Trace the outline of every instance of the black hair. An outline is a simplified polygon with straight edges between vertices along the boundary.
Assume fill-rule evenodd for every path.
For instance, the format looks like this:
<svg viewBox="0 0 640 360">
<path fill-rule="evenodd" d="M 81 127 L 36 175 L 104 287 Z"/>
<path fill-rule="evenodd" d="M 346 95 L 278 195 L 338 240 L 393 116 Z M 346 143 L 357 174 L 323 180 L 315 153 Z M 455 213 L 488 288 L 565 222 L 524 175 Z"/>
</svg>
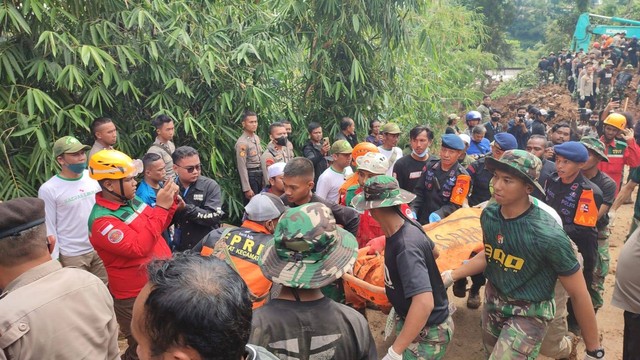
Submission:
<svg viewBox="0 0 640 360">
<path fill-rule="evenodd" d="M 244 354 L 251 330 L 252 306 L 248 289 L 241 277 L 223 261 L 215 257 L 204 257 L 189 251 L 185 253 L 177 253 L 170 259 L 152 261 L 148 267 L 148 274 L 151 290 L 144 304 L 144 328 L 149 336 L 152 356 L 158 356 L 173 346 L 189 347 L 198 352 L 202 359 L 216 360 L 239 359 Z"/>
<path fill-rule="evenodd" d="M 565 128 L 565 127 L 570 129 L 571 132 L 571 128 L 569 124 L 565 122 L 561 122 L 556 124 L 551 128 L 551 131 L 552 133 L 557 131 L 557 130 L 561 128 Z"/>
<path fill-rule="evenodd" d="M 321 125 L 317 122 L 310 122 L 307 127 L 308 133 L 310 133 L 317 129 L 321 127 Z"/>
<path fill-rule="evenodd" d="M 282 123 L 284 125 L 290 125 L 293 123 L 290 120 L 286 119 L 280 119 L 278 122 Z"/>
<path fill-rule="evenodd" d="M 113 122 L 111 118 L 105 117 L 98 117 L 92 122 L 90 126 L 91 132 L 92 135 L 97 139 L 95 136 L 97 129 L 98 128 L 103 125 L 108 123 L 112 123 Z"/>
<path fill-rule="evenodd" d="M 46 226 L 44 223 L 21 231 L 19 234 L 5 237 L 0 240 L 0 265 L 5 267 L 14 266 L 36 259 L 46 254 L 47 250 L 46 241 L 47 241 L 46 230 Z"/>
<path fill-rule="evenodd" d="M 159 154 L 155 153 L 147 153 L 142 157 L 143 168 L 145 172 L 151 164 L 159 160 L 162 160 L 162 158 Z"/>
<path fill-rule="evenodd" d="M 523 110 L 527 111 L 527 107 L 521 106 L 517 108 L 516 111 L 517 112 L 522 109 Z"/>
<path fill-rule="evenodd" d="M 410 139 L 416 139 L 421 133 L 426 131 L 428 140 L 433 140 L 434 136 L 433 132 L 428 126 L 424 125 L 419 125 L 417 126 L 416 126 L 410 130 L 409 135 Z"/>
<path fill-rule="evenodd" d="M 544 140 L 546 146 L 548 141 L 547 140 L 546 136 L 537 134 L 534 134 L 529 137 L 529 141 L 531 139 L 535 139 Z"/>
<path fill-rule="evenodd" d="M 369 121 L 369 134 L 371 135 L 373 130 L 373 126 L 376 122 L 380 123 L 380 121 L 381 120 L 373 119 Z"/>
<path fill-rule="evenodd" d="M 502 115 L 502 112 L 500 110 L 493 108 L 492 108 L 490 112 L 490 114 L 498 113 L 498 114 Z"/>
<path fill-rule="evenodd" d="M 257 116 L 257 114 L 253 111 L 247 109 L 247 110 L 244 111 L 241 117 L 241 121 L 245 121 L 248 117 L 253 116 Z"/>
<path fill-rule="evenodd" d="M 172 160 L 174 164 L 178 164 L 178 162 L 184 158 L 193 156 L 198 154 L 197 149 L 196 151 L 193 147 L 187 146 L 181 146 L 177 148 L 176 148 L 172 155 Z"/>
<path fill-rule="evenodd" d="M 269 134 L 272 134 L 274 129 L 280 127 L 284 127 L 284 124 L 281 122 L 275 122 L 269 125 Z"/>
<path fill-rule="evenodd" d="M 305 157 L 296 157 L 288 161 L 283 170 L 283 175 L 289 177 L 296 177 L 300 176 L 305 177 L 309 177 L 313 179 L 315 175 L 313 163 Z"/>
<path fill-rule="evenodd" d="M 343 117 L 340 122 L 340 129 L 341 131 L 345 131 L 351 125 L 353 121 L 351 118 L 347 117 Z"/>
<path fill-rule="evenodd" d="M 482 134 L 486 133 L 486 127 L 483 125 L 479 124 L 479 125 L 474 126 L 471 132 L 473 134 Z"/>
<path fill-rule="evenodd" d="M 154 119 L 151 122 L 153 126 L 157 129 L 161 129 L 163 125 L 169 123 L 173 121 L 169 116 L 163 114 L 158 116 Z"/>
<path fill-rule="evenodd" d="M 492 98 L 491 97 L 490 95 L 484 95 L 482 99 L 484 100 L 488 98 Z"/>
</svg>

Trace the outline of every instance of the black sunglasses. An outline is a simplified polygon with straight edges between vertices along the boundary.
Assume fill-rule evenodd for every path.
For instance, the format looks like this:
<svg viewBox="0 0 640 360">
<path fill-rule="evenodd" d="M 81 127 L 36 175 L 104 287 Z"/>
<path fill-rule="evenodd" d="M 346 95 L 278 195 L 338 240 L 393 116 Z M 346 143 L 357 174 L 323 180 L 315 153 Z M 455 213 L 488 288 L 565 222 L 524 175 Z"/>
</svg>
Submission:
<svg viewBox="0 0 640 360">
<path fill-rule="evenodd" d="M 201 169 L 201 164 L 199 164 L 192 166 L 184 167 L 176 164 L 176 166 L 177 166 L 184 169 L 189 173 L 193 173 L 195 169 L 195 171 L 200 171 Z"/>
</svg>

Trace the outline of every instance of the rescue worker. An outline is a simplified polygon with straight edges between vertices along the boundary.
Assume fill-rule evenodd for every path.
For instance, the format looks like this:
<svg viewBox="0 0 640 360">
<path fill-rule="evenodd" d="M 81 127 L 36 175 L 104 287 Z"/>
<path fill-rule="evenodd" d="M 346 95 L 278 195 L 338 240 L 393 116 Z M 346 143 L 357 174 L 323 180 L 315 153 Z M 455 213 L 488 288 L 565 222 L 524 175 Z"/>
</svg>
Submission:
<svg viewBox="0 0 640 360">
<path fill-rule="evenodd" d="M 463 201 L 454 202 L 450 201 L 453 194 L 459 195 L 463 194 L 462 198 L 466 198 L 469 190 L 469 183 L 466 184 L 466 189 L 462 188 L 457 188 L 456 183 L 461 180 L 460 176 L 463 175 L 468 178 L 468 172 L 457 162 L 465 148 L 464 143 L 459 136 L 451 134 L 446 134 L 441 137 L 442 143 L 440 154 L 440 160 L 433 162 L 429 162 L 426 166 L 413 192 L 416 196 L 416 200 L 411 204 L 414 211 L 420 224 L 425 224 L 438 221 L 454 212 L 456 210 L 461 207 Z M 460 190 L 460 194 L 456 194 Z"/>
<path fill-rule="evenodd" d="M 99 182 L 102 190 L 95 195 L 97 201 L 90 214 L 88 223 L 91 243 L 104 263 L 109 281 L 109 289 L 114 299 L 114 307 L 118 324 L 128 343 L 128 347 L 122 357 L 125 360 L 138 358 L 136 352 L 137 344 L 131 334 L 131 320 L 133 305 L 136 297 L 148 280 L 144 267 L 153 258 L 170 258 L 171 252 L 161 233 L 167 229 L 176 210 L 185 205 L 178 196 L 178 185 L 168 181 L 157 193 L 155 207 L 149 207 L 139 198 L 135 196 L 136 184 L 135 176 L 142 170 L 139 160 L 135 161 L 125 154 L 116 150 L 102 150 L 94 155 L 89 162 L 89 175 Z"/>
<path fill-rule="evenodd" d="M 244 200 L 245 204 L 256 194 L 260 193 L 264 185 L 260 157 L 263 152 L 260 138 L 256 133 L 258 126 L 258 121 L 257 114 L 252 111 L 245 111 L 242 116 L 242 122 L 243 132 L 236 142 L 235 145 L 237 168 L 240 178 L 241 189 L 244 195 Z"/>
<path fill-rule="evenodd" d="M 210 256 L 214 254 L 229 264 L 242 278 L 249 288 L 254 310 L 264 304 L 271 288 L 272 283 L 264 277 L 258 264 L 258 260 L 262 254 L 267 243 L 272 240 L 274 231 L 280 217 L 285 212 L 285 207 L 281 199 L 273 194 L 265 193 L 255 194 L 245 208 L 246 218 L 240 227 L 226 227 L 214 230 L 205 236 L 203 240 L 194 247 L 193 251 L 199 253 L 203 256 Z"/>
<path fill-rule="evenodd" d="M 616 191 L 616 195 L 622 183 L 622 175 L 625 164 L 632 168 L 640 165 L 640 148 L 637 144 L 634 138 L 634 130 L 630 128 L 626 128 L 627 122 L 626 118 L 623 114 L 617 113 L 611 113 L 605 118 L 604 122 L 603 133 L 599 140 L 605 145 L 605 152 L 610 162 L 601 162 L 598 166 L 598 168 L 613 179 L 617 186 Z M 620 136 L 624 141 L 618 139 Z"/>
<path fill-rule="evenodd" d="M 469 136 L 470 137 L 472 137 L 472 131 L 475 126 L 479 125 L 482 119 L 482 116 L 480 112 L 476 111 L 469 111 L 465 116 L 465 120 L 467 125 L 467 129 L 465 129 L 463 133 Z"/>
<path fill-rule="evenodd" d="M 612 86 L 613 70 L 613 62 L 610 60 L 604 60 L 604 68 L 598 72 L 596 80 L 596 90 L 597 100 L 596 102 L 599 109 L 601 109 L 608 104 L 611 99 Z"/>
<path fill-rule="evenodd" d="M 372 143 L 368 142 L 361 142 L 354 147 L 352 153 L 352 157 L 351 166 L 353 169 L 357 169 L 357 159 L 362 156 L 370 152 L 379 153 L 378 147 Z M 357 171 L 353 173 L 353 175 L 349 176 L 339 189 L 339 205 L 347 206 L 351 203 L 347 202 L 346 196 L 349 188 L 359 184 L 358 173 Z"/>
</svg>

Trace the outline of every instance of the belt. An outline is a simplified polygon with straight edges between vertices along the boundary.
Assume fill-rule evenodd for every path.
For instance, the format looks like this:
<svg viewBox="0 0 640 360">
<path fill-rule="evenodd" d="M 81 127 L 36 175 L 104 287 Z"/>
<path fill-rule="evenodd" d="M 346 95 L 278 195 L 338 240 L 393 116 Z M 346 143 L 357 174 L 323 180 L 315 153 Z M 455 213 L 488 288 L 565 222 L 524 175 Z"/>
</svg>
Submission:
<svg viewBox="0 0 640 360">
<path fill-rule="evenodd" d="M 248 172 L 262 172 L 262 170 L 259 166 L 258 168 L 255 168 L 247 169 Z"/>
</svg>

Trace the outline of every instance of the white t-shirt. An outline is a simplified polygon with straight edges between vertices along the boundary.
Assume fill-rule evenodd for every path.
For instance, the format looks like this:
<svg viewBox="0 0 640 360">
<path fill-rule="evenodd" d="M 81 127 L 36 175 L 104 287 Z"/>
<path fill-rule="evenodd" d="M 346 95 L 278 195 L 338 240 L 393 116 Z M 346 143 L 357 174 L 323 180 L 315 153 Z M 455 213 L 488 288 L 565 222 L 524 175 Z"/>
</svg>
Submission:
<svg viewBox="0 0 640 360">
<path fill-rule="evenodd" d="M 387 150 L 380 146 L 378 148 L 381 154 L 383 154 L 389 161 L 389 167 L 386 173 L 386 175 L 391 176 L 393 176 L 393 169 L 395 162 L 403 156 L 402 150 L 398 147 L 394 147 L 390 150 Z M 392 161 L 391 157 L 394 152 L 396 153 L 395 159 Z"/>
<path fill-rule="evenodd" d="M 337 204 L 339 199 L 339 190 L 345 181 L 345 177 L 344 172 L 340 173 L 333 169 L 333 167 L 329 167 L 322 173 L 318 179 L 318 181 L 315 194 L 321 197 L 330 202 Z"/>
<path fill-rule="evenodd" d="M 86 169 L 80 179 L 66 179 L 56 175 L 43 184 L 38 191 L 38 195 L 45 203 L 45 212 L 47 235 L 53 235 L 56 239 L 56 245 L 52 255 L 53 260 L 58 258 L 58 252 L 66 256 L 76 256 L 90 253 L 93 249 L 89 241 L 88 219 L 95 203 L 95 194 L 101 190 L 97 181 L 90 178 Z"/>
</svg>

